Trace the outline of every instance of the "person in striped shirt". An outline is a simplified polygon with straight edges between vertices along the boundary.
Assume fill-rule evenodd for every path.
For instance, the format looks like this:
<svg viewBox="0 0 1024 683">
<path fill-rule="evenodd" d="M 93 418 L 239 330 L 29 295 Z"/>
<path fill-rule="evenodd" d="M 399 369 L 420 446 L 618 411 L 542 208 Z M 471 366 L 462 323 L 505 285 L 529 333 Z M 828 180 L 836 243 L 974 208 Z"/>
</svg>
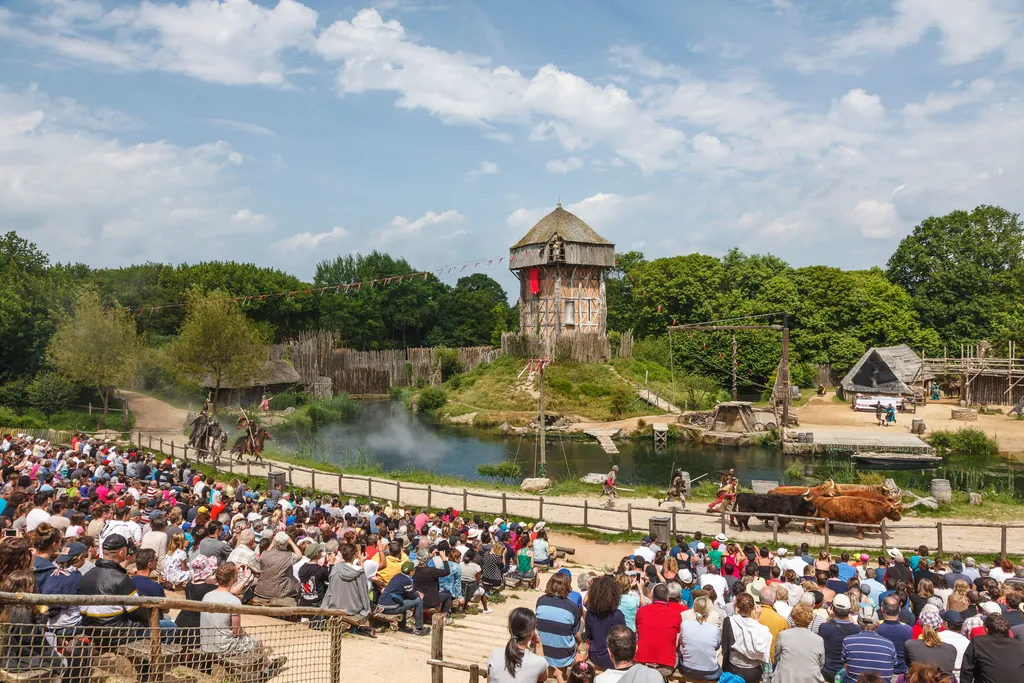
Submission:
<svg viewBox="0 0 1024 683">
<path fill-rule="evenodd" d="M 842 651 L 842 660 L 846 670 L 846 681 L 857 681 L 862 673 L 874 673 L 887 683 L 892 680 L 897 660 L 896 649 L 892 642 L 886 638 L 877 634 L 878 621 L 873 617 L 862 617 L 858 620 L 863 631 L 844 637 Z"/>
<path fill-rule="evenodd" d="M 565 669 L 573 663 L 581 624 L 580 611 L 576 604 L 567 597 L 572 589 L 571 578 L 565 574 L 559 572 L 551 576 L 546 585 L 545 594 L 538 599 L 536 611 L 538 635 L 543 646 L 544 655 L 552 669 Z"/>
</svg>

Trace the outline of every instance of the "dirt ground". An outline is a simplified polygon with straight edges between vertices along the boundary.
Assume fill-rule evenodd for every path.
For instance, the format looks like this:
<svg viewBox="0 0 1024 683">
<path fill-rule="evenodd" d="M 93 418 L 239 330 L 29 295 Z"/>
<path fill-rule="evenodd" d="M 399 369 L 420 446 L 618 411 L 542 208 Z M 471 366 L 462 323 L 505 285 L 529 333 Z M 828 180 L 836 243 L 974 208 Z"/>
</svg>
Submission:
<svg viewBox="0 0 1024 683">
<path fill-rule="evenodd" d="M 977 422 L 965 422 L 951 419 L 951 409 L 958 406 L 956 399 L 945 399 L 922 406 L 918 406 L 916 414 L 898 414 L 896 426 L 878 427 L 873 413 L 853 411 L 849 405 L 836 402 L 831 392 L 826 397 L 812 397 L 806 405 L 795 410 L 800 422 L 801 429 L 818 426 L 852 428 L 881 432 L 896 430 L 908 432 L 913 418 L 925 419 L 926 433 L 941 430 L 955 431 L 967 427 L 980 429 L 999 442 L 1000 451 L 1009 455 L 1024 456 L 1024 421 L 1019 421 L 1006 415 L 979 415 Z"/>
</svg>

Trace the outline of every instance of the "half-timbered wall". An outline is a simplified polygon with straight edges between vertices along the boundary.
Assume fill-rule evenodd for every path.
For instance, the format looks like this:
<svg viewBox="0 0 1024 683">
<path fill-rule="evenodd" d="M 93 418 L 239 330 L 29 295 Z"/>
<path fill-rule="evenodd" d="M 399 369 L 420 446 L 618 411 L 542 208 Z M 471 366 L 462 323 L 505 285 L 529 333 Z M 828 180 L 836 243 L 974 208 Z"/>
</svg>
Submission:
<svg viewBox="0 0 1024 683">
<path fill-rule="evenodd" d="M 606 334 L 606 310 L 604 269 L 599 267 L 564 265 L 548 265 L 539 267 L 539 295 L 532 295 L 527 270 L 520 271 L 520 329 L 525 333 L 556 336 L 589 333 Z"/>
</svg>

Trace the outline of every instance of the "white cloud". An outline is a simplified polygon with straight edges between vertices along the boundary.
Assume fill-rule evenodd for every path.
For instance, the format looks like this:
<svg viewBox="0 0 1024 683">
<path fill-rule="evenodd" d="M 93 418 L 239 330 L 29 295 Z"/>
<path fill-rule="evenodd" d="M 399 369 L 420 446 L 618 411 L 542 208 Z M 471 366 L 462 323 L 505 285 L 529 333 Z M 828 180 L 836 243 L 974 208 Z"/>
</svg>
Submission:
<svg viewBox="0 0 1024 683">
<path fill-rule="evenodd" d="M 349 236 L 349 232 L 341 227 L 334 227 L 329 231 L 317 233 L 305 232 L 298 233 L 269 245 L 272 251 L 279 251 L 287 253 L 304 252 L 311 252 L 319 248 L 325 243 L 332 243 L 342 241 Z"/>
<path fill-rule="evenodd" d="M 451 209 L 440 213 L 429 211 L 419 218 L 411 220 L 403 216 L 395 216 L 381 231 L 379 237 L 380 241 L 385 242 L 400 237 L 404 240 L 420 235 L 425 228 L 448 226 L 464 222 L 464 217 L 457 210 Z M 441 236 L 447 234 L 442 231 Z"/>
<path fill-rule="evenodd" d="M 921 103 L 909 103 L 903 108 L 908 117 L 917 118 L 930 116 L 936 114 L 947 113 L 965 105 L 976 103 L 993 93 L 996 87 L 993 80 L 986 78 L 977 78 L 965 90 L 957 85 L 948 90 L 937 93 L 931 91 Z"/>
<path fill-rule="evenodd" d="M 952 65 L 966 64 L 1013 45 L 1015 30 L 1020 27 L 1022 19 L 1019 4 L 1002 0 L 892 0 L 892 15 L 872 17 L 861 22 L 850 32 L 828 39 L 822 55 L 793 54 L 789 60 L 803 71 L 854 66 L 854 59 L 866 56 L 887 55 L 920 42 L 932 30 L 939 32 L 943 62 Z"/>
<path fill-rule="evenodd" d="M 895 205 L 890 202 L 871 199 L 860 200 L 853 209 L 853 219 L 861 235 L 871 239 L 884 239 L 891 238 L 895 233 L 899 224 L 898 214 Z"/>
<path fill-rule="evenodd" d="M 647 195 L 636 195 L 630 196 L 611 193 L 598 193 L 574 203 L 563 205 L 566 210 L 576 215 L 605 238 L 609 239 L 627 218 L 650 204 L 651 197 Z M 524 233 L 555 207 L 543 207 L 541 208 L 518 208 L 506 218 L 506 223 L 513 233 Z"/>
<path fill-rule="evenodd" d="M 846 93 L 839 101 L 836 109 L 841 116 L 846 116 L 867 121 L 879 121 L 884 117 L 885 109 L 881 102 L 881 98 L 876 95 L 871 95 L 861 88 L 856 88 Z"/>
<path fill-rule="evenodd" d="M 129 71 L 163 71 L 181 74 L 204 81 L 233 85 L 257 84 L 280 87 L 288 84 L 288 59 L 292 52 L 311 51 L 314 45 L 317 23 L 317 12 L 295 0 L 280 0 L 274 8 L 266 8 L 248 0 L 191 0 L 185 4 L 145 2 L 133 7 L 123 6 L 108 10 L 99 3 L 88 0 L 50 0 L 43 6 L 48 13 L 23 22 L 10 14 L 0 15 L 0 34 L 36 48 L 51 50 L 71 60 L 89 62 Z"/>
<path fill-rule="evenodd" d="M 75 111 L 81 123 L 105 118 L 71 100 L 55 100 L 33 88 L 20 92 L 0 91 L 0 222 L 40 244 L 56 260 L 102 264 L 195 258 L 195 245 L 202 244 L 204 256 L 215 253 L 239 234 L 272 227 L 270 218 L 238 206 L 244 194 L 232 184 L 228 171 L 242 162 L 242 157 L 223 141 L 182 147 L 165 140 L 125 144 L 84 127 L 69 126 L 62 112 Z"/>
<path fill-rule="evenodd" d="M 684 133 L 661 125 L 635 102 L 625 90 L 613 85 L 599 86 L 548 63 L 529 79 L 518 71 L 505 66 L 491 66 L 486 59 L 470 54 L 450 52 L 415 42 L 408 37 L 402 24 L 395 20 L 385 21 L 376 10 L 361 10 L 351 21 L 337 21 L 322 32 L 317 42 L 318 51 L 325 59 L 342 62 L 336 81 L 341 92 L 388 91 L 398 93 L 397 107 L 426 110 L 448 123 L 477 126 L 492 135 L 505 133 L 501 126 L 534 126 L 532 138 L 553 137 L 569 152 L 599 144 L 609 145 L 617 154 L 648 172 L 677 167 L 680 144 L 686 141 Z"/>
<path fill-rule="evenodd" d="M 473 179 L 483 175 L 492 175 L 500 173 L 498 163 L 487 161 L 486 160 L 481 162 L 480 166 L 470 171 L 466 174 L 467 178 Z"/>
<path fill-rule="evenodd" d="M 247 122 L 228 119 L 214 118 L 205 118 L 200 120 L 213 124 L 256 135 L 270 137 L 277 136 L 274 131 L 266 127 L 256 124 Z"/>
<path fill-rule="evenodd" d="M 568 174 L 583 167 L 584 163 L 581 158 L 574 156 L 563 160 L 557 159 L 547 161 L 545 165 L 545 170 L 550 173 L 559 174 Z"/>
</svg>

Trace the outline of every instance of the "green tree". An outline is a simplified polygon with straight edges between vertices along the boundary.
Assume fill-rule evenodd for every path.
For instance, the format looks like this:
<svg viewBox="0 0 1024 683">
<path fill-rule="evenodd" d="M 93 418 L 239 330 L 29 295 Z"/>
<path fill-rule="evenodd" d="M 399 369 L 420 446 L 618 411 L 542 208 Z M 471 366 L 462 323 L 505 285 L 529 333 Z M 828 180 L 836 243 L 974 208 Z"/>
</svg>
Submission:
<svg viewBox="0 0 1024 683">
<path fill-rule="evenodd" d="M 45 372 L 38 375 L 28 386 L 27 391 L 29 403 L 49 416 L 65 408 L 79 394 L 79 388 L 73 381 L 56 373 L 50 372 Z"/>
<path fill-rule="evenodd" d="M 633 273 L 647 262 L 642 253 L 638 251 L 631 251 L 616 255 L 616 264 L 606 275 L 607 323 L 608 329 L 622 332 L 634 328 L 636 324 L 636 317 L 633 309 L 634 301 L 634 284 Z"/>
<path fill-rule="evenodd" d="M 220 389 L 224 383 L 243 384 L 251 381 L 264 367 L 268 360 L 268 348 L 257 326 L 244 315 L 237 304 L 230 301 L 227 295 L 219 290 L 204 294 L 196 289 L 188 292 L 186 317 L 176 339 L 169 345 L 168 353 L 177 370 L 189 379 L 214 389 L 211 410 L 215 413 Z"/>
<path fill-rule="evenodd" d="M 991 337 L 1000 318 L 1015 311 L 1024 289 L 1024 230 L 1019 215 L 998 207 L 981 205 L 969 212 L 962 210 L 924 220 L 899 245 L 889 260 L 887 274 L 890 280 L 908 292 L 924 326 L 934 328 L 944 343 L 955 345 L 962 342 L 974 343 Z"/>
<path fill-rule="evenodd" d="M 103 410 L 98 426 L 102 427 L 109 409 L 109 400 L 117 385 L 133 378 L 139 366 L 144 344 L 137 331 L 134 319 L 124 308 L 105 308 L 99 294 L 94 288 L 86 288 L 77 299 L 73 313 L 60 321 L 47 349 L 47 357 L 55 369 L 65 377 L 96 388 L 102 400 Z"/>
</svg>

